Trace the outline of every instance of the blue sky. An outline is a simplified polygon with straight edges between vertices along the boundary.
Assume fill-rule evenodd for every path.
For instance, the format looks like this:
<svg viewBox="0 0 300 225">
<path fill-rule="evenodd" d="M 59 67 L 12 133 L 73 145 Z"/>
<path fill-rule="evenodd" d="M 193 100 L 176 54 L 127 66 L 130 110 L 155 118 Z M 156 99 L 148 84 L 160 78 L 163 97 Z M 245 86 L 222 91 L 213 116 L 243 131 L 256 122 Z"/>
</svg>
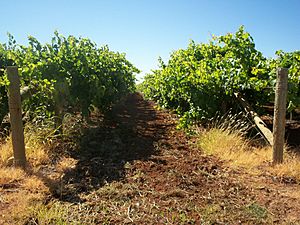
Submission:
<svg viewBox="0 0 300 225">
<path fill-rule="evenodd" d="M 166 61 L 172 51 L 181 48 L 186 48 L 190 39 L 200 42 L 206 42 L 210 39 L 212 34 L 219 35 L 236 31 L 240 25 L 244 25 L 247 31 L 253 36 L 257 49 L 263 52 L 266 57 L 273 57 L 276 50 L 292 51 L 300 50 L 300 0 L 174 0 L 54 0 L 0 0 L 1 9 L 0 18 L 0 42 L 7 42 L 7 32 L 11 33 L 16 39 L 18 43 L 27 44 L 27 35 L 32 35 L 42 42 L 50 42 L 53 32 L 57 30 L 64 35 L 70 35 L 88 37 L 99 45 L 108 44 L 111 50 L 125 52 L 129 60 L 136 66 L 143 71 L 140 77 L 151 70 L 157 68 L 157 60 L 160 55 Z"/>
</svg>

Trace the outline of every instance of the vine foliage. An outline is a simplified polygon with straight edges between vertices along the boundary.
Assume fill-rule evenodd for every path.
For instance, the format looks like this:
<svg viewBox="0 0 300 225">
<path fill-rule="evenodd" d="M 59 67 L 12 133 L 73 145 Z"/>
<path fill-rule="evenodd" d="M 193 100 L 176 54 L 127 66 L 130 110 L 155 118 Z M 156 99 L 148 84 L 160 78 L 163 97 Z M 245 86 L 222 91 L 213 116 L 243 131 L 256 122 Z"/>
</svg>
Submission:
<svg viewBox="0 0 300 225">
<path fill-rule="evenodd" d="M 172 109 L 176 111 L 180 116 L 180 127 L 187 127 L 196 121 L 205 121 L 215 116 L 217 112 L 225 112 L 236 105 L 234 101 L 233 93 L 239 92 L 246 97 L 257 110 L 260 110 L 262 106 L 272 101 L 274 94 L 274 87 L 276 80 L 276 68 L 283 65 L 290 68 L 289 80 L 292 90 L 289 95 L 290 102 L 299 106 L 299 52 L 285 53 L 278 51 L 278 59 L 268 59 L 259 51 L 255 47 L 254 41 L 250 34 L 241 26 L 235 34 L 229 33 L 222 36 L 215 36 L 207 43 L 203 43 L 197 44 L 192 40 L 186 49 L 180 49 L 171 53 L 170 57 L 167 63 L 159 59 L 159 69 L 155 70 L 150 74 L 146 75 L 144 80 L 140 87 L 147 98 L 157 101 L 161 107 Z"/>
<path fill-rule="evenodd" d="M 108 46 L 99 47 L 88 38 L 77 37 L 71 36 L 65 37 L 55 32 L 50 43 L 42 44 L 34 37 L 29 36 L 27 46 L 17 44 L 13 37 L 9 33 L 9 38 L 8 43 L 0 44 L 0 66 L 1 70 L 0 75 L 1 78 L 0 85 L 1 122 L 7 111 L 7 98 L 6 87 L 8 83 L 4 73 L 5 66 L 16 65 L 19 67 L 19 72 L 21 79 L 22 87 L 26 87 L 30 92 L 31 97 L 23 101 L 23 110 L 31 117 L 42 117 L 61 116 L 67 111 L 82 113 L 86 118 L 93 107 L 105 111 L 115 102 L 128 93 L 135 91 L 135 75 L 140 71 L 126 59 L 125 54 L 111 51 Z"/>
</svg>

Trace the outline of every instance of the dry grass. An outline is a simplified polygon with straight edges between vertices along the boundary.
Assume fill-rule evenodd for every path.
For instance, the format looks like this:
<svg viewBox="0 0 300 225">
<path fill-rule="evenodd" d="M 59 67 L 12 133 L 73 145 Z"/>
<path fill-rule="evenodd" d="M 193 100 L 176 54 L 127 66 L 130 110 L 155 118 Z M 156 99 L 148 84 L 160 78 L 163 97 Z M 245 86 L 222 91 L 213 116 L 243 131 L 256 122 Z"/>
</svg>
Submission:
<svg viewBox="0 0 300 225">
<path fill-rule="evenodd" d="M 56 146 L 60 146 L 62 140 L 73 146 L 77 143 L 73 142 L 73 137 L 78 135 L 82 126 L 79 119 L 75 116 L 69 115 L 64 119 L 63 130 L 65 134 L 58 139 L 53 119 L 36 121 L 26 123 L 24 130 L 25 148 L 28 167 L 24 170 L 13 167 L 13 159 L 12 140 L 10 135 L 5 140 L 1 140 L 0 149 L 0 224 L 69 224 L 69 222 L 64 222 L 67 218 L 68 210 L 61 204 L 56 203 L 44 205 L 44 201 L 50 196 L 53 190 L 60 187 L 61 178 L 64 173 L 76 166 L 77 161 L 73 159 L 61 156 L 57 161 L 52 161 L 49 156 L 52 152 L 50 151 Z M 50 166 L 54 170 L 50 173 L 43 174 L 43 168 Z M 36 218 L 32 222 L 30 218 Z"/>
<path fill-rule="evenodd" d="M 0 224 L 23 224 L 24 220 L 30 216 L 30 212 L 28 209 L 33 206 L 44 200 L 49 191 L 43 182 L 37 177 L 28 175 L 22 170 L 9 168 L 5 169 L 1 168 L 0 171 L 5 177 L 1 179 L 0 184 L 2 188 L 0 188 L 1 196 L 1 202 L 6 204 L 5 209 L 1 210 L 0 215 Z"/>
<path fill-rule="evenodd" d="M 300 159 L 299 155 L 297 155 L 291 152 L 285 152 L 284 157 L 284 163 L 282 164 L 277 165 L 270 168 L 270 171 L 276 174 L 281 177 L 285 176 L 297 178 L 295 179 L 300 180 Z"/>
<path fill-rule="evenodd" d="M 26 156 L 28 161 L 30 165 L 35 167 L 47 163 L 49 159 L 47 152 L 50 143 L 49 143 L 47 138 L 52 134 L 54 129 L 48 128 L 47 130 L 38 128 L 32 124 L 27 124 L 25 128 L 24 136 L 25 142 L 25 146 Z M 4 142 L 0 147 L 0 167 L 11 166 L 13 158 L 12 141 L 11 134 Z"/>
<path fill-rule="evenodd" d="M 23 170 L 15 168 L 3 167 L 1 168 L 0 169 L 0 185 L 2 185 L 18 181 L 23 180 L 26 175 L 26 174 Z"/>
<path fill-rule="evenodd" d="M 56 166 L 56 170 L 61 173 L 65 173 L 69 170 L 74 169 L 76 166 L 77 160 L 76 160 L 72 158 L 63 157 L 57 164 Z"/>
<path fill-rule="evenodd" d="M 13 159 L 12 140 L 10 136 L 0 142 L 0 190 L 1 194 L 0 199 L 0 224 L 70 224 L 68 223 L 63 223 L 67 210 L 64 206 L 57 204 L 48 204 L 44 207 L 44 202 L 54 189 L 60 185 L 61 178 L 64 173 L 71 169 L 76 165 L 77 161 L 63 156 L 55 165 L 51 174 L 43 174 L 41 169 L 48 165 L 52 164 L 49 157 L 50 150 L 61 143 L 59 140 L 63 140 L 70 145 L 76 145 L 73 136 L 77 137 L 80 133 L 82 125 L 80 120 L 77 116 L 68 115 L 64 119 L 62 127 L 63 133 L 58 140 L 54 123 L 54 119 L 42 119 L 36 118 L 36 120 L 31 122 L 27 122 L 24 129 L 25 147 L 26 155 L 28 167 L 24 170 L 13 167 Z M 39 221 L 27 221 L 29 218 L 35 218 Z M 3 208 L 3 204 L 8 205 Z"/>
<path fill-rule="evenodd" d="M 23 183 L 22 184 L 23 189 L 28 191 L 32 193 L 48 193 L 48 188 L 45 184 L 39 177 L 32 175 L 31 176 L 27 176 Z"/>
<path fill-rule="evenodd" d="M 246 169 L 250 172 L 256 172 L 260 173 L 262 170 L 266 170 L 277 176 L 283 176 L 294 177 L 300 181 L 300 158 L 296 155 L 290 152 L 284 151 L 284 163 L 279 165 L 271 166 L 272 148 L 270 147 L 255 147 L 250 144 L 249 140 L 245 139 L 240 133 L 225 129 L 213 128 L 200 134 L 198 143 L 200 148 L 203 150 L 205 154 L 211 155 L 215 155 L 220 158 L 226 161 L 230 166 L 235 167 L 242 167 Z"/>
<path fill-rule="evenodd" d="M 270 154 L 271 149 L 267 147 L 263 148 L 259 148 L 251 147 L 248 141 L 239 134 L 226 130 L 222 130 L 214 128 L 210 130 L 203 133 L 200 137 L 199 141 L 199 145 L 203 151 L 207 154 L 211 155 L 215 155 L 227 161 L 232 167 L 240 166 L 244 167 L 250 170 L 256 168 L 263 163 L 270 160 Z"/>
<path fill-rule="evenodd" d="M 28 169 L 24 170 L 13 167 L 13 153 L 11 136 L 9 136 L 4 140 L 0 146 L 0 188 L 2 201 L 6 204 L 5 210 L 1 210 L 0 217 L 0 224 L 16 224 L 24 222 L 24 219 L 28 217 L 31 213 L 29 209 L 33 206 L 42 202 L 49 193 L 49 188 L 44 183 L 41 178 L 35 175 L 34 174 L 40 166 L 49 163 L 48 150 L 51 143 L 49 143 L 50 138 L 49 137 L 54 134 L 54 129 L 50 126 L 41 128 L 32 124 L 26 124 L 24 135 L 26 148 L 25 150 L 28 163 Z"/>
</svg>

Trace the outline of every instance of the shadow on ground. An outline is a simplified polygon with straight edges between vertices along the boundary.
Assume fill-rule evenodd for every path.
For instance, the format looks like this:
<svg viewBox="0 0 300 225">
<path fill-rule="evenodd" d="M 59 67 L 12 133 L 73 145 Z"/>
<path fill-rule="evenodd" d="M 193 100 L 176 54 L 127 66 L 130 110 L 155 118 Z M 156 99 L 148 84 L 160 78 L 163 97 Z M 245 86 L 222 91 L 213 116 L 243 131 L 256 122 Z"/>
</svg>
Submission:
<svg viewBox="0 0 300 225">
<path fill-rule="evenodd" d="M 287 118 L 285 126 L 285 142 L 290 148 L 293 152 L 300 154 L 300 121 L 298 120 L 288 120 Z M 273 116 L 264 116 L 263 119 L 267 126 L 272 132 L 273 129 Z M 300 117 L 297 113 L 297 119 L 299 119 Z"/>
<path fill-rule="evenodd" d="M 165 125 L 159 123 L 158 117 L 151 103 L 143 99 L 141 95 L 137 94 L 131 94 L 124 101 L 114 107 L 101 123 L 99 122 L 96 126 L 92 126 L 87 129 L 81 139 L 80 149 L 71 156 L 79 161 L 74 168 L 66 172 L 61 182 L 62 186 L 62 192 L 59 197 L 62 201 L 76 202 L 80 202 L 80 194 L 87 193 L 92 191 L 102 186 L 106 183 L 123 179 L 125 175 L 125 170 L 126 164 L 136 160 L 146 160 L 152 155 L 158 154 L 155 145 L 156 141 L 163 137 L 165 129 Z"/>
</svg>

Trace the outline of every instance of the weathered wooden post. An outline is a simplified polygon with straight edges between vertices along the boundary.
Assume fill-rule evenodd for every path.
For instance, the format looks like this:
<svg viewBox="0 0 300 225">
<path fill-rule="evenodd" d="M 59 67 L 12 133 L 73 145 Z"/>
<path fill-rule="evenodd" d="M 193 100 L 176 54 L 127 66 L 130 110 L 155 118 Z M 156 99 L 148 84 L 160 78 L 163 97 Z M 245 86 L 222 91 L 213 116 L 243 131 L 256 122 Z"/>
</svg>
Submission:
<svg viewBox="0 0 300 225">
<path fill-rule="evenodd" d="M 8 66 L 7 69 L 7 75 L 10 83 L 9 86 L 8 100 L 9 104 L 10 119 L 12 134 L 12 141 L 14 157 L 14 162 L 15 166 L 24 168 L 26 164 L 25 146 L 24 139 L 24 135 L 22 119 L 21 99 L 20 90 L 20 80 L 18 74 L 18 68 L 15 66 Z"/>
<path fill-rule="evenodd" d="M 273 164 L 283 163 L 283 159 L 285 128 L 286 105 L 286 101 L 288 89 L 287 85 L 288 81 L 288 69 L 284 68 L 278 68 L 277 73 L 277 80 L 275 92 L 275 103 L 274 110 L 273 133 Z"/>
</svg>

